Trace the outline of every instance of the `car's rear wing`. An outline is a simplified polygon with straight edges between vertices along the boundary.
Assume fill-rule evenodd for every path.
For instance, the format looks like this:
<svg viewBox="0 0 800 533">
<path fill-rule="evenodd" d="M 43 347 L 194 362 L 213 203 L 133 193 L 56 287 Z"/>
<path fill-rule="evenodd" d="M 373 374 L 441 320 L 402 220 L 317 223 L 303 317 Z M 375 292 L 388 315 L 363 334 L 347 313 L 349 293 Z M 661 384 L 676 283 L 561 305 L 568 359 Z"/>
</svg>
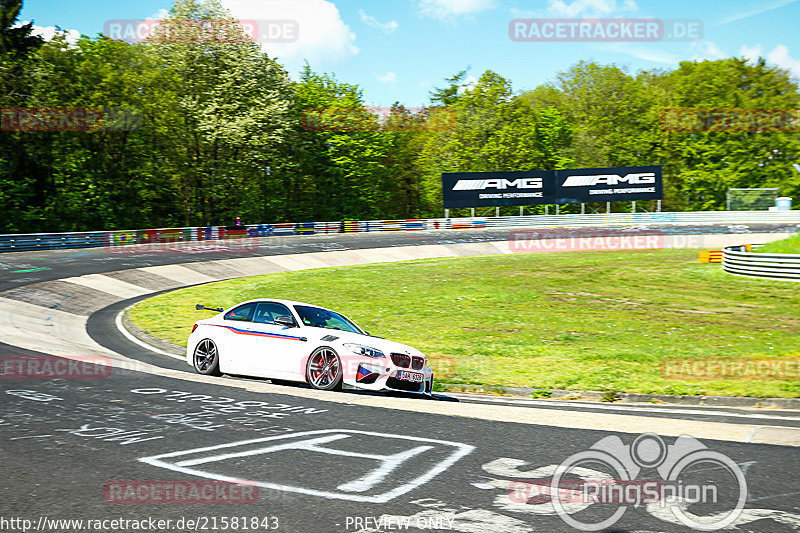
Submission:
<svg viewBox="0 0 800 533">
<path fill-rule="evenodd" d="M 222 308 L 212 308 L 199 304 L 198 303 L 195 307 L 198 311 L 202 310 L 206 310 L 219 312 L 223 312 L 225 310 Z"/>
</svg>

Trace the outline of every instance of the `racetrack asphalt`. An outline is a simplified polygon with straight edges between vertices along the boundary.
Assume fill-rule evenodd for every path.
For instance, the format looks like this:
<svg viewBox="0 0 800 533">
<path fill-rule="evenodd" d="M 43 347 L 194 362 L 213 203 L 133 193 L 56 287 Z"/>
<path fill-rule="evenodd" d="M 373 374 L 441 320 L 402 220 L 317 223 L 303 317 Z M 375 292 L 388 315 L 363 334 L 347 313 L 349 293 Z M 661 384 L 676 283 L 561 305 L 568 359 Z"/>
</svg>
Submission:
<svg viewBox="0 0 800 533">
<path fill-rule="evenodd" d="M 251 531 L 268 530 L 309 533 L 343 531 L 445 531 L 514 533 L 576 531 L 557 515 L 545 495 L 525 501 L 537 489 L 532 480 L 545 484 L 559 465 L 575 453 L 587 451 L 603 437 L 616 436 L 627 446 L 637 437 L 630 429 L 558 427 L 559 420 L 575 415 L 631 414 L 665 424 L 718 422 L 732 428 L 746 424 L 791 428 L 799 425 L 796 411 L 668 406 L 629 406 L 531 400 L 527 405 L 515 400 L 467 395 L 442 395 L 427 401 L 379 395 L 374 402 L 397 402 L 399 409 L 367 405 L 373 396 L 350 392 L 314 397 L 303 387 L 262 385 L 263 381 L 228 377 L 198 381 L 185 363 L 155 354 L 126 340 L 112 325 L 116 315 L 134 299 L 123 299 L 89 314 L 86 329 L 94 341 L 107 349 L 163 369 L 165 373 L 141 372 L 115 366 L 107 377 L 92 379 L 1 379 L 0 454 L 4 482 L 0 487 L 0 531 L 23 531 L 2 519 L 25 518 L 41 531 L 87 531 L 86 527 L 57 527 L 51 519 L 172 519 L 167 531 L 222 530 L 222 517 L 261 518 Z M 703 438 L 703 445 L 730 458 L 746 476 L 747 504 L 737 523 L 738 531 L 790 531 L 799 529 L 800 448 Z M 114 255 L 104 250 L 69 250 L 0 255 L 0 290 L 67 277 L 207 259 L 191 255 L 151 254 Z M 231 478 L 258 485 L 258 500 L 252 503 L 109 503 L 104 488 L 180 480 L 200 482 Z M 429 244 L 497 241 L 508 237 L 508 230 L 477 230 L 466 232 L 387 234 L 284 238 L 258 253 L 262 255 Z M 712 464 L 685 469 L 684 483 L 713 483 L 719 489 L 719 501 L 692 505 L 690 511 L 706 516 L 730 510 L 739 485 L 728 471 Z M 666 507 L 653 503 L 628 507 L 614 528 L 625 531 L 688 531 Z M 556 425 L 489 420 L 457 411 L 504 406 L 545 412 Z M 608 517 L 620 504 L 596 503 L 573 515 L 587 522 Z M 23 348 L 0 344 L 2 359 L 41 356 Z M 657 471 L 646 468 L 636 479 L 659 479 Z M 14 275 L 11 271 L 42 267 L 53 269 Z M 786 232 L 787 228 L 758 228 L 761 233 Z M 413 407 L 425 404 L 449 408 L 432 410 Z M 102 531 L 134 531 L 107 525 Z M 321 439 L 323 444 L 308 444 L 308 439 Z M 662 440 L 674 445 L 675 435 Z M 200 521 L 189 528 L 185 520 Z"/>
</svg>

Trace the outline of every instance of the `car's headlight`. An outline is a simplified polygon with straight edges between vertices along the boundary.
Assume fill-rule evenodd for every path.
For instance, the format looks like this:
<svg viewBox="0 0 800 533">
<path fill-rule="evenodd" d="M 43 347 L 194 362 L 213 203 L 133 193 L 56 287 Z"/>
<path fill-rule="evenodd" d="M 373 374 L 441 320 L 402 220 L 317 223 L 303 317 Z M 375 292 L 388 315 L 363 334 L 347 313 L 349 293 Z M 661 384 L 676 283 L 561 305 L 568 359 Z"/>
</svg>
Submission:
<svg viewBox="0 0 800 533">
<path fill-rule="evenodd" d="M 362 345 L 356 344 L 344 344 L 343 346 L 355 354 L 362 355 L 374 358 L 385 358 L 385 355 L 380 350 L 370 347 Z"/>
</svg>

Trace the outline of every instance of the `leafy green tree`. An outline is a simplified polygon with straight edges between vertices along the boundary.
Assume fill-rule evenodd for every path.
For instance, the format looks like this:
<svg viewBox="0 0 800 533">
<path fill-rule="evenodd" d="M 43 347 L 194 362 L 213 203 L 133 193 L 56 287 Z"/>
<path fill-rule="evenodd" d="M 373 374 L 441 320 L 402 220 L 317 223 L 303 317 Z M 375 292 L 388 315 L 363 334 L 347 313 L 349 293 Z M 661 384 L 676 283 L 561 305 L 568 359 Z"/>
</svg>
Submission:
<svg viewBox="0 0 800 533">
<path fill-rule="evenodd" d="M 456 103 L 459 96 L 468 85 L 467 80 L 467 76 L 470 69 L 469 67 L 444 80 L 450 84 L 446 87 L 442 88 L 437 88 L 430 93 L 430 99 L 432 103 L 443 106 L 450 106 Z"/>
<path fill-rule="evenodd" d="M 174 98 L 170 101 L 173 121 L 164 131 L 169 148 L 164 152 L 165 166 L 177 182 L 185 223 L 216 224 L 231 223 L 237 215 L 248 221 L 259 220 L 265 213 L 264 194 L 270 187 L 274 174 L 266 169 L 274 168 L 294 124 L 291 109 L 291 83 L 284 69 L 260 50 L 218 0 L 177 0 L 166 20 L 146 42 L 172 77 Z M 204 22 L 216 29 L 213 33 L 197 33 Z"/>
<path fill-rule="evenodd" d="M 417 162 L 424 173 L 424 194 L 428 206 L 441 205 L 441 173 L 459 171 L 494 171 L 563 169 L 573 161 L 567 153 L 572 137 L 572 129 L 559 110 L 551 106 L 537 108 L 528 100 L 514 95 L 510 81 L 491 71 L 486 71 L 471 88 L 463 92 L 450 107 L 455 117 L 455 125 L 453 129 L 427 134 Z"/>
<path fill-rule="evenodd" d="M 26 57 L 43 43 L 42 37 L 32 35 L 33 25 L 31 22 L 24 24 L 18 24 L 19 17 L 23 6 L 22 0 L 0 0 L 0 55 L 9 54 L 18 59 Z"/>
<path fill-rule="evenodd" d="M 728 188 L 747 188 L 778 187 L 784 195 L 797 197 L 800 193 L 800 178 L 790 165 L 800 159 L 800 139 L 793 132 L 764 130 L 738 131 L 662 132 L 662 143 L 665 148 L 665 156 L 672 170 L 673 182 L 669 192 L 672 205 L 689 210 L 723 209 Z M 740 57 L 715 61 L 682 62 L 677 70 L 667 73 L 664 78 L 670 97 L 663 107 L 709 110 L 718 109 L 773 109 L 796 110 L 800 107 L 800 96 L 797 85 L 786 70 L 768 66 L 763 59 L 750 63 Z"/>
</svg>

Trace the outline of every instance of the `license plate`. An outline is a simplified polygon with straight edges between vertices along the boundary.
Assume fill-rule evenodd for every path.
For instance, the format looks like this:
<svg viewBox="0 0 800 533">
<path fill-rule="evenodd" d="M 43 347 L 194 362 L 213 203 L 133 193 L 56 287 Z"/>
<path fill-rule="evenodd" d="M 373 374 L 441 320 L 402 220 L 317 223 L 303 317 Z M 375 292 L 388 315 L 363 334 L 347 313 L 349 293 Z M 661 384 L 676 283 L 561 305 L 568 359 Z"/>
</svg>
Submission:
<svg viewBox="0 0 800 533">
<path fill-rule="evenodd" d="M 423 382 L 424 378 L 423 374 L 419 373 L 404 371 L 398 371 L 398 379 L 413 382 Z"/>
</svg>

